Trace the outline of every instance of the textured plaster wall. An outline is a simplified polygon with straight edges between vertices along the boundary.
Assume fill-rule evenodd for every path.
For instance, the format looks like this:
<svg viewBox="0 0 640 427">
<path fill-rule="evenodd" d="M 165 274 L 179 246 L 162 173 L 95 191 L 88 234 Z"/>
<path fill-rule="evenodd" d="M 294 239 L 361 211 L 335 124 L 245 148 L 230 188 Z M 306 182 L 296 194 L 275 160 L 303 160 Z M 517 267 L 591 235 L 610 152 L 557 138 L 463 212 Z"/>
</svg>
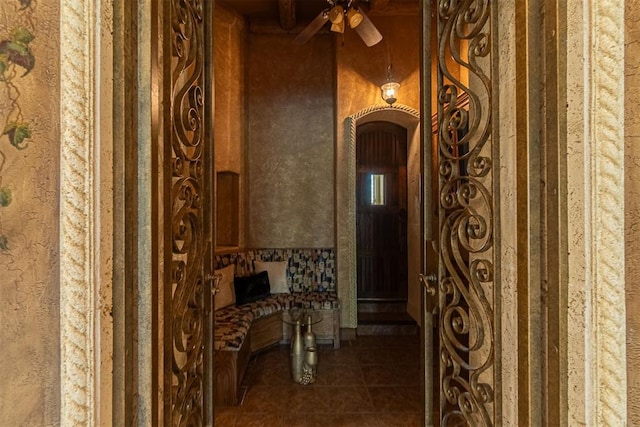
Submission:
<svg viewBox="0 0 640 427">
<path fill-rule="evenodd" d="M 613 2 L 594 2 L 591 10 L 585 11 L 583 1 L 569 0 L 567 4 L 566 48 L 567 143 L 567 212 L 568 260 L 566 353 L 567 361 L 567 415 L 569 425 L 623 425 L 626 420 L 626 385 L 624 345 L 625 324 L 624 309 L 624 228 L 622 223 L 624 206 L 622 148 L 623 124 L 623 80 L 617 77 L 623 73 L 622 39 L 623 9 Z M 609 96 L 612 92 L 622 96 Z"/>
<path fill-rule="evenodd" d="M 102 233 L 99 246 L 99 296 L 100 328 L 99 336 L 96 341 L 99 364 L 99 386 L 100 392 L 99 404 L 100 422 L 104 425 L 114 425 L 113 414 L 114 352 L 113 305 L 114 248 L 112 231 L 114 227 L 114 206 L 123 206 L 124 202 L 114 190 L 114 160 L 113 115 L 114 107 L 113 60 L 114 48 L 113 5 L 109 2 L 101 2 L 101 26 L 100 69 L 101 81 L 99 94 L 100 100 L 100 129 L 98 150 L 100 154 L 100 180 L 99 217 Z"/>
<path fill-rule="evenodd" d="M 13 62 L 0 57 L 0 70 L 3 74 L 0 83 L 0 126 L 4 130 L 8 121 L 28 122 L 32 132 L 25 149 L 19 150 L 10 144 L 8 134 L 0 137 L 0 190 L 5 195 L 0 207 L 0 293 L 0 356 L 2 363 L 0 394 L 0 425 L 57 425 L 59 421 L 59 304 L 58 261 L 58 168 L 59 164 L 58 87 L 59 39 L 58 2 L 27 2 L 16 0 L 5 0 L 0 5 L 0 42 L 11 40 L 16 43 L 14 31 L 20 27 L 27 29 L 36 37 L 28 43 L 22 38 L 16 42 L 23 45 L 14 51 L 21 52 L 22 59 L 28 58 L 24 50 L 27 45 L 36 61 L 32 71 L 24 76 L 24 70 L 17 62 L 28 64 L 15 57 Z M 12 201 L 6 206 L 6 190 L 10 191 Z M 20 10 L 21 4 L 26 4 L 26 8 Z"/>
<path fill-rule="evenodd" d="M 493 52 L 500 57 L 498 75 L 500 88 L 498 102 L 500 119 L 498 128 L 494 130 L 493 138 L 499 145 L 499 158 L 500 170 L 493 173 L 499 173 L 500 187 L 500 251 L 499 256 L 500 262 L 501 328 L 499 332 L 501 339 L 501 395 L 502 425 L 517 425 L 518 421 L 518 341 L 517 328 L 513 326 L 518 324 L 517 301 L 517 236 L 517 203 L 517 175 L 513 172 L 517 170 L 516 135 L 517 122 L 515 113 L 516 97 L 516 54 L 515 4 L 511 2 L 500 2 L 498 8 L 498 18 L 500 39 L 498 52 Z"/>
<path fill-rule="evenodd" d="M 567 193 L 567 235 L 571 237 L 568 243 L 569 252 L 568 256 L 567 361 L 568 374 L 567 385 L 568 417 L 569 425 L 585 425 L 588 418 L 586 400 L 588 386 L 585 380 L 587 376 L 585 358 L 587 351 L 585 340 L 587 325 L 589 290 L 587 277 L 588 261 L 587 245 L 589 238 L 585 234 L 587 220 L 586 203 L 585 163 L 588 137 L 585 133 L 586 112 L 584 107 L 585 85 L 585 66 L 579 53 L 585 51 L 585 34 L 587 30 L 583 14 L 583 2 L 579 0 L 572 0 L 567 3 L 567 104 L 567 166 L 567 187 L 573 189 Z"/>
<path fill-rule="evenodd" d="M 420 110 L 420 81 L 419 68 L 420 54 L 419 50 L 420 30 L 419 17 L 415 16 L 371 16 L 372 20 L 383 36 L 383 41 L 373 47 L 367 47 L 355 32 L 346 30 L 344 34 L 344 42 L 338 37 L 336 50 L 338 64 L 337 85 L 337 116 L 339 124 L 348 116 L 373 105 L 385 104 L 380 95 L 380 85 L 385 82 L 387 74 L 387 57 L 391 60 L 393 78 L 401 84 L 397 103 Z"/>
<path fill-rule="evenodd" d="M 246 187 L 244 160 L 244 145 L 245 141 L 244 126 L 245 117 L 244 86 L 245 68 L 244 64 L 245 22 L 242 16 L 219 5 L 216 5 L 214 15 L 214 43 L 215 113 L 214 128 L 215 162 L 216 171 L 230 171 L 239 174 L 239 194 L 243 195 Z M 245 231 L 244 227 L 246 212 L 245 198 L 240 197 L 238 214 L 239 232 L 238 241 L 240 246 L 244 246 L 245 238 Z"/>
<path fill-rule="evenodd" d="M 243 115 L 244 111 L 243 92 L 244 70 L 243 55 L 245 22 L 242 16 L 216 4 L 215 12 L 214 33 L 214 43 L 215 103 L 215 162 L 217 171 L 231 171 L 241 174 L 243 165 L 242 146 L 244 137 L 243 128 Z"/>
<path fill-rule="evenodd" d="M 249 34 L 246 59 L 247 75 L 247 130 L 248 226 L 247 246 L 259 248 L 318 248 L 334 246 L 333 216 L 334 212 L 334 99 L 333 95 L 334 57 L 332 40 L 327 34 L 318 34 L 303 46 L 293 45 L 291 35 Z"/>
<path fill-rule="evenodd" d="M 640 257 L 640 120 L 637 109 L 640 104 L 640 0 L 627 0 L 625 6 L 625 153 L 625 193 L 626 277 L 627 337 L 628 425 L 640 425 L 640 355 L 640 266 L 637 261 Z"/>
</svg>

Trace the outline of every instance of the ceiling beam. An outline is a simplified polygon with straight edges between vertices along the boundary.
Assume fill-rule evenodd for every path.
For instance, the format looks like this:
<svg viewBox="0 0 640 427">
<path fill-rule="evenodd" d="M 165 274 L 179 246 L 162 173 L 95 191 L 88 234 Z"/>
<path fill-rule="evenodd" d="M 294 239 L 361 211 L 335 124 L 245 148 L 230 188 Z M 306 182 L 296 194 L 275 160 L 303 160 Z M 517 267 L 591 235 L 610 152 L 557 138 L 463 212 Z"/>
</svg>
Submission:
<svg viewBox="0 0 640 427">
<path fill-rule="evenodd" d="M 280 24 L 282 28 L 288 31 L 292 29 L 296 26 L 296 0 L 278 0 L 279 12 L 280 20 Z"/>
</svg>

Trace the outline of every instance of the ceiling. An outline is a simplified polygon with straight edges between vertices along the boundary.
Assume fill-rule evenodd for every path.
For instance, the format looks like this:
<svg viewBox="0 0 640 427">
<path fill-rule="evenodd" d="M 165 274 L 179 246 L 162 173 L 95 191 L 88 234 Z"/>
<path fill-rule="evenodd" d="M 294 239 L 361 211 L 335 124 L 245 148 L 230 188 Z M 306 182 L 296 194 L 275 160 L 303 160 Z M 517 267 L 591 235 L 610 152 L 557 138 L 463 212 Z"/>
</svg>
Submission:
<svg viewBox="0 0 640 427">
<path fill-rule="evenodd" d="M 250 22 L 271 22 L 278 23 L 285 29 L 291 29 L 297 25 L 304 25 L 308 23 L 322 11 L 328 7 L 328 0 L 216 0 L 216 3 L 240 13 Z M 369 15 L 400 15 L 417 13 L 418 7 L 418 0 L 358 0 L 359 6 Z"/>
<path fill-rule="evenodd" d="M 216 0 L 216 3 L 234 10 L 245 16 L 247 19 L 252 20 L 258 19 L 263 20 L 279 20 L 279 3 L 284 3 L 286 2 L 281 0 Z M 298 19 L 302 21 L 309 21 L 327 6 L 327 0 L 288 0 L 287 3 L 294 4 L 295 12 Z"/>
</svg>

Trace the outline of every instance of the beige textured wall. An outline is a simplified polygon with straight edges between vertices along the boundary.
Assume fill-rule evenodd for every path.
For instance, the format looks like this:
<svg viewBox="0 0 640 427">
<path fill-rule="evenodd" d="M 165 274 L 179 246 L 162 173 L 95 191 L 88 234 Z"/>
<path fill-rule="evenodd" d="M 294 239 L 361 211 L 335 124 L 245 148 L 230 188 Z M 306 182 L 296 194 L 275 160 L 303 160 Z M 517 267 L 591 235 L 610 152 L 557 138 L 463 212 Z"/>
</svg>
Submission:
<svg viewBox="0 0 640 427">
<path fill-rule="evenodd" d="M 585 179 L 588 167 L 585 161 L 588 157 L 590 135 L 584 132 L 589 119 L 585 106 L 585 94 L 589 83 L 585 79 L 585 70 L 590 64 L 584 62 L 578 53 L 588 50 L 586 34 L 590 27 L 583 17 L 583 2 L 579 0 L 570 0 L 567 4 L 567 56 L 567 74 L 566 83 L 568 108 L 567 117 L 567 235 L 571 237 L 569 241 L 567 298 L 569 302 L 567 310 L 567 366 L 568 374 L 567 385 L 568 417 L 569 425 L 586 425 L 589 418 L 588 397 L 590 385 L 584 380 L 591 375 L 586 358 L 589 343 L 585 338 L 589 330 L 589 314 L 591 285 L 587 276 L 590 265 L 588 249 L 590 237 L 586 233 L 589 213 L 586 208 L 587 204 L 588 184 Z"/>
<path fill-rule="evenodd" d="M 640 425 L 640 346 L 640 266 L 637 261 L 640 257 L 640 120 L 637 109 L 640 104 L 640 0 L 627 0 L 625 5 L 625 154 L 626 196 L 625 201 L 626 269 L 627 339 L 628 425 Z"/>
<path fill-rule="evenodd" d="M 332 39 L 325 34 L 318 34 L 303 46 L 294 45 L 289 35 L 251 34 L 248 38 L 246 63 L 247 71 L 247 125 L 248 233 L 247 246 L 261 248 L 278 248 L 333 247 L 334 241 L 333 221 L 334 187 L 334 99 L 333 95 L 334 57 Z"/>
<path fill-rule="evenodd" d="M 7 60 L 5 56 L 0 59 L 0 71 L 6 66 L 0 86 L 0 126 L 4 130 L 8 121 L 30 122 L 31 134 L 27 147 L 20 151 L 10 144 L 8 135 L 0 136 L 0 190 L 3 194 L 8 189 L 11 193 L 11 203 L 6 207 L 6 198 L 0 206 L 0 240 L 4 235 L 7 240 L 0 252 L 0 351 L 2 363 L 0 395 L 0 425 L 57 425 L 59 418 L 59 285 L 57 276 L 58 264 L 58 201 L 57 197 L 59 153 L 58 102 L 59 53 L 58 2 L 23 2 L 16 0 L 7 0 L 0 3 L 0 42 L 11 39 L 13 31 L 20 27 L 27 29 L 36 37 L 27 44 L 35 60 L 35 65 L 30 73 L 24 75 L 25 69 Z M 22 2 L 30 4 L 24 9 L 19 11 Z"/>
<path fill-rule="evenodd" d="M 499 257 L 501 278 L 500 287 L 501 306 L 500 321 L 500 329 L 502 358 L 499 372 L 502 382 L 501 396 L 502 425 L 518 425 L 518 330 L 513 326 L 518 324 L 517 300 L 517 267 L 518 263 L 517 240 L 518 236 L 516 211 L 518 207 L 517 192 L 517 152 L 517 124 L 515 104 L 517 99 L 516 92 L 516 31 L 515 24 L 516 6 L 515 2 L 499 2 L 498 7 L 498 18 L 500 39 L 498 52 L 491 52 L 498 54 L 500 59 L 498 71 L 500 87 L 498 101 L 499 126 L 494 128 L 492 137 L 499 145 L 499 158 L 500 170 L 493 173 L 500 179 L 500 210 L 499 214 L 500 234 Z"/>
<path fill-rule="evenodd" d="M 214 53 L 215 93 L 215 162 L 217 171 L 232 171 L 238 173 L 242 173 L 243 160 L 242 155 L 244 102 L 243 97 L 244 65 L 243 59 L 244 49 L 244 35 L 245 25 L 243 17 L 217 4 L 215 9 L 214 36 Z"/>
<path fill-rule="evenodd" d="M 230 171 L 239 174 L 239 194 L 243 195 L 246 188 L 244 160 L 245 129 L 244 124 L 245 117 L 244 88 L 244 82 L 245 70 L 244 66 L 245 22 L 242 16 L 220 5 L 216 5 L 214 15 L 214 52 L 215 104 L 214 109 L 215 113 L 214 128 L 215 160 L 216 171 Z M 246 198 L 240 196 L 238 217 L 239 229 L 238 241 L 241 248 L 245 243 L 245 236 Z"/>
</svg>

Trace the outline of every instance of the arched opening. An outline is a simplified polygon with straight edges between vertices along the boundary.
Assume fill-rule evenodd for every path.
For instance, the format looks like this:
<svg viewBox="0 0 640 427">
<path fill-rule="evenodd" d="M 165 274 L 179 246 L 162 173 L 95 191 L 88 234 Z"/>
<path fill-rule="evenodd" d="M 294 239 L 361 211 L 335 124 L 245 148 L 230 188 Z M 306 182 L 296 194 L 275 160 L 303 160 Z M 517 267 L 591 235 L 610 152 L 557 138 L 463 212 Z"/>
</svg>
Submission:
<svg viewBox="0 0 640 427">
<path fill-rule="evenodd" d="M 346 203 L 339 199 L 336 205 L 336 221 L 346 223 L 340 237 L 345 244 L 337 247 L 337 257 L 342 261 L 341 269 L 347 272 L 349 278 L 348 285 L 339 287 L 339 294 L 343 308 L 343 317 L 346 317 L 351 325 L 357 325 L 357 271 L 356 218 L 353 214 L 356 210 L 356 149 L 357 129 L 359 125 L 376 121 L 384 121 L 394 123 L 407 129 L 407 192 L 416 196 L 407 199 L 407 269 L 408 281 L 407 312 L 420 324 L 420 291 L 418 279 L 421 259 L 420 250 L 420 217 L 421 201 L 419 197 L 420 191 L 420 119 L 418 111 L 403 105 L 388 106 L 376 105 L 360 111 L 345 120 L 345 135 L 342 147 L 346 161 L 336 165 L 336 174 L 349 176 L 347 180 L 336 182 L 336 193 L 348 195 L 344 199 Z M 338 170 L 346 164 L 347 171 Z"/>
</svg>

